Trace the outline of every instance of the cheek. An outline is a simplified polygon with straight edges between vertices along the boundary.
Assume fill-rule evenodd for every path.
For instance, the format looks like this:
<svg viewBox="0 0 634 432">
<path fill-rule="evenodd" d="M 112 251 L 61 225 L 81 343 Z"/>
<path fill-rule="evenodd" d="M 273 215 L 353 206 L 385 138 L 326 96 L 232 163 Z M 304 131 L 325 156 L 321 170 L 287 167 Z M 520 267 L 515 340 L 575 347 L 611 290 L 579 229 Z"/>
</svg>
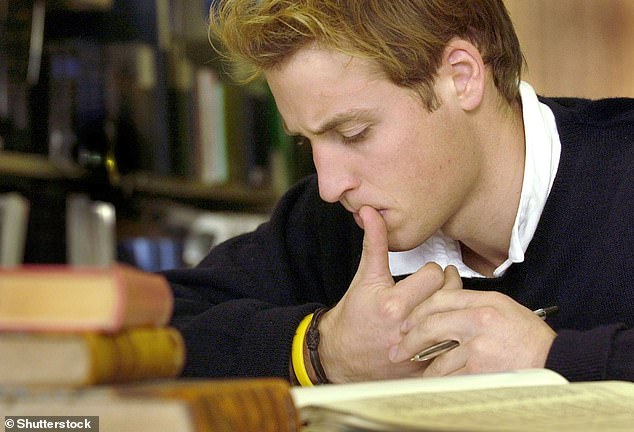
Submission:
<svg viewBox="0 0 634 432">
<path fill-rule="evenodd" d="M 393 176 L 393 189 L 405 200 L 401 202 L 412 212 L 425 212 L 430 219 L 434 219 L 433 214 L 449 212 L 456 205 L 453 201 L 454 195 L 462 195 L 461 190 L 464 177 L 468 173 L 464 172 L 468 167 L 462 166 L 456 149 L 452 149 L 450 139 L 437 132 L 434 134 L 430 133 L 431 128 L 425 130 L 421 128 L 403 135 L 400 146 L 394 151 L 398 156 L 398 161 L 392 166 Z"/>
<path fill-rule="evenodd" d="M 440 158 L 438 145 L 434 137 L 423 131 L 413 130 L 402 137 L 401 144 L 396 152 L 401 160 L 399 169 L 401 176 L 408 184 L 412 184 L 421 189 L 426 190 L 432 188 L 434 184 L 438 182 L 438 178 L 445 168 Z"/>
</svg>

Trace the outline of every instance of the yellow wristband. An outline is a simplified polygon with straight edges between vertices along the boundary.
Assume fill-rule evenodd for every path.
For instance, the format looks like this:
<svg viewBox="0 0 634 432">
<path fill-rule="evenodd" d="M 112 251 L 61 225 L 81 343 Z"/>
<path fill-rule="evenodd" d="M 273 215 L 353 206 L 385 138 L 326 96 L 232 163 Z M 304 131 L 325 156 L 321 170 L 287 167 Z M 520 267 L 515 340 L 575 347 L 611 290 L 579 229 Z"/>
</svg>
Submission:
<svg viewBox="0 0 634 432">
<path fill-rule="evenodd" d="M 294 372 L 301 386 L 308 387 L 313 385 L 307 372 L 304 357 L 304 342 L 306 331 L 313 317 L 312 313 L 302 319 L 296 330 L 292 344 L 292 363 Z"/>
</svg>

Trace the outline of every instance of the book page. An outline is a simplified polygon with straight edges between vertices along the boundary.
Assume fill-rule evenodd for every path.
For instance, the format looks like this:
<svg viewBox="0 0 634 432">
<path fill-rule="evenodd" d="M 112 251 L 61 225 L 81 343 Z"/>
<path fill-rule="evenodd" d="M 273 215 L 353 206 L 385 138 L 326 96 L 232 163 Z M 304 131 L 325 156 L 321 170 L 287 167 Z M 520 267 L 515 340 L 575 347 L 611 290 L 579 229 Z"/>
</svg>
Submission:
<svg viewBox="0 0 634 432">
<path fill-rule="evenodd" d="M 409 431 L 528 431 L 545 430 L 568 431 L 631 431 L 634 424 L 634 383 L 612 381 L 608 382 L 579 383 L 557 386 L 538 386 L 476 390 L 458 392 L 422 393 L 399 396 L 373 398 L 327 404 L 306 408 L 304 414 L 311 426 L 307 431 L 319 430 L 319 424 L 346 425 L 342 430 Z M 333 415 L 323 412 L 323 406 L 333 411 Z"/>
<path fill-rule="evenodd" d="M 310 387 L 293 387 L 291 391 L 295 405 L 299 408 L 307 405 L 355 399 L 362 397 L 386 396 L 424 392 L 452 391 L 498 387 L 567 384 L 566 379 L 555 372 L 545 369 L 527 369 L 522 371 L 433 378 L 412 378 L 343 384 L 338 384 Z"/>
</svg>

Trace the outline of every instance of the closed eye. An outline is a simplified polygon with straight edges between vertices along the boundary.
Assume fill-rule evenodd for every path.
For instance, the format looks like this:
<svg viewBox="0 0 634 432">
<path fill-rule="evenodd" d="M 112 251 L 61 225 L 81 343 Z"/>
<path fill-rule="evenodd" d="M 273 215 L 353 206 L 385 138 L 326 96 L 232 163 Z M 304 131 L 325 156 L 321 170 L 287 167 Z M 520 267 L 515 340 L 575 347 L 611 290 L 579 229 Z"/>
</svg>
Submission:
<svg viewBox="0 0 634 432">
<path fill-rule="evenodd" d="M 353 144 L 358 143 L 364 140 L 367 136 L 369 132 L 369 128 L 365 128 L 360 132 L 350 136 L 342 135 L 342 139 L 345 144 Z"/>
</svg>

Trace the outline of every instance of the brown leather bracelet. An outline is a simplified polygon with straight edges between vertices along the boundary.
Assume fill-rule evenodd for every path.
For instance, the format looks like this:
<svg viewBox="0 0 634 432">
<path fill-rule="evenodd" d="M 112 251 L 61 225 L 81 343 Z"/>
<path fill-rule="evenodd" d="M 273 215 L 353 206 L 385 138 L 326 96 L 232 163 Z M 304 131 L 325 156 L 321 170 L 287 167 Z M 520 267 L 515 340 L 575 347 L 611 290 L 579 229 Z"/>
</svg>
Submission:
<svg viewBox="0 0 634 432">
<path fill-rule="evenodd" d="M 320 341 L 320 334 L 318 328 L 319 322 L 324 313 L 329 309 L 327 308 L 320 308 L 314 312 L 312 320 L 306 332 L 306 342 L 309 352 L 309 356 L 311 364 L 315 372 L 317 380 L 316 384 L 326 384 L 330 383 L 326 375 L 321 362 L 318 349 Z"/>
</svg>

